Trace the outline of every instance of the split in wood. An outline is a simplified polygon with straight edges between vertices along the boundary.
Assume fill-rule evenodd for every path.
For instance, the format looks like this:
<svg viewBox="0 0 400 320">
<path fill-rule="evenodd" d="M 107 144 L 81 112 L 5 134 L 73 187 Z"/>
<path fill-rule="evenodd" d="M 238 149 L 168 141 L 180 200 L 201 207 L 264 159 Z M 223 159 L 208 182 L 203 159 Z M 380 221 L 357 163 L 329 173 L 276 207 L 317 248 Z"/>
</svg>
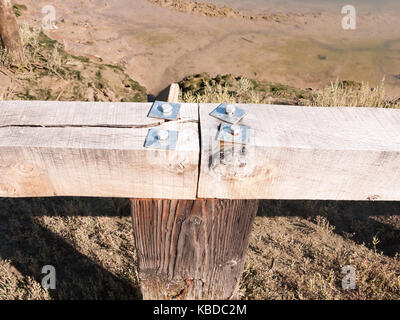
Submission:
<svg viewBox="0 0 400 320">
<path fill-rule="evenodd" d="M 9 197 L 64 196 L 91 196 L 195 199 L 200 198 L 245 199 L 374 200 L 400 200 L 400 110 L 369 108 L 321 108 L 261 105 L 246 105 L 247 116 L 240 122 L 240 126 L 250 126 L 246 155 L 235 151 L 232 161 L 226 152 L 224 161 L 220 161 L 218 142 L 228 145 L 229 141 L 217 141 L 219 120 L 209 116 L 218 104 L 182 104 L 179 121 L 155 120 L 147 116 L 151 104 L 70 102 L 4 101 L 0 103 L 0 196 Z M 180 132 L 174 149 L 159 150 L 143 147 L 149 128 Z M 224 124 L 229 128 L 228 137 L 243 137 L 231 135 L 230 124 Z M 32 170 L 19 171 L 21 166 Z"/>
</svg>

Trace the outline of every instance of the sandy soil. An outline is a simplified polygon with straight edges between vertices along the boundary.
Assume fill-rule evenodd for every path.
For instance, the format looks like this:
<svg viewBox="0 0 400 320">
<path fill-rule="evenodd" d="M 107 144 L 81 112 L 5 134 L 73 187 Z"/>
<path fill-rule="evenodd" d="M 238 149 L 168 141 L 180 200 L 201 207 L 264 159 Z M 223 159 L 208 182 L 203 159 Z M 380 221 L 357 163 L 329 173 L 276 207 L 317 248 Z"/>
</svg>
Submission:
<svg viewBox="0 0 400 320">
<path fill-rule="evenodd" d="M 262 201 L 254 224 L 241 285 L 242 298 L 251 300 L 258 299 L 387 299 L 400 300 L 400 262 L 398 253 L 400 246 L 400 220 L 398 214 L 400 208 L 398 202 L 276 201 Z M 0 202 L 0 230 L 2 237 L 0 244 L 0 300 L 11 299 L 93 299 L 97 300 L 140 299 L 137 263 L 128 200 L 121 199 L 79 198 L 5 199 Z M 41 272 L 42 266 L 51 264 L 56 268 L 57 281 L 55 290 L 44 290 L 40 284 L 44 276 Z M 346 265 L 354 266 L 356 273 L 356 290 L 343 290 L 341 268 Z"/>
<path fill-rule="evenodd" d="M 255 21 L 233 17 L 224 18 L 193 15 L 157 6 L 146 0 L 91 0 L 85 1 L 63 0 L 53 0 L 52 5 L 56 8 L 58 30 L 47 33 L 53 38 L 63 42 L 70 53 L 90 56 L 108 63 L 124 65 L 128 74 L 147 88 L 149 93 L 156 95 L 172 82 L 177 81 L 190 74 L 208 72 L 213 75 L 220 73 L 230 73 L 285 83 L 300 87 L 321 87 L 338 77 L 351 80 L 368 81 L 373 85 L 385 77 L 388 91 L 391 95 L 400 95 L 400 30 L 397 26 L 398 20 L 395 14 L 387 13 L 372 14 L 364 13 L 358 17 L 358 28 L 354 31 L 346 31 L 341 28 L 342 14 L 338 13 L 287 14 L 282 21 Z M 18 0 L 19 3 L 27 5 L 28 9 L 18 21 L 40 26 L 43 15 L 40 8 L 50 3 L 40 0 Z"/>
</svg>

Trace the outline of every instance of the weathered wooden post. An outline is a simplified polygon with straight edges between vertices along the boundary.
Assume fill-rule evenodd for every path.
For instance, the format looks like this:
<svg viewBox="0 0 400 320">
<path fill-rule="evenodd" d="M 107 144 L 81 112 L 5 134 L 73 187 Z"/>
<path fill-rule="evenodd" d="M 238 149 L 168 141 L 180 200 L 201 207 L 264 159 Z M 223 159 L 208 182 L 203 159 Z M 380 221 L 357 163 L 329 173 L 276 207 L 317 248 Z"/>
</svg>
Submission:
<svg viewBox="0 0 400 320">
<path fill-rule="evenodd" d="M 143 297 L 145 299 L 233 299 L 238 298 L 238 287 L 242 272 L 250 234 L 258 206 L 258 200 L 221 200 L 215 199 L 173 200 L 131 199 L 134 234 L 139 261 L 139 273 Z M 177 102 L 179 95 L 179 88 L 178 84 L 172 84 L 168 98 L 169 102 Z"/>
<path fill-rule="evenodd" d="M 250 233 L 253 221 L 257 211 L 258 201 L 250 200 L 144 200 L 132 199 L 132 214 L 134 231 L 139 260 L 141 288 L 144 299 L 231 299 L 238 298 L 238 286 L 242 271 Z"/>
<path fill-rule="evenodd" d="M 19 32 L 18 26 L 11 1 L 12 0 L 0 0 L 0 38 L 3 45 L 10 55 L 13 61 L 19 63 L 23 62 L 24 58 L 23 47 Z"/>
</svg>

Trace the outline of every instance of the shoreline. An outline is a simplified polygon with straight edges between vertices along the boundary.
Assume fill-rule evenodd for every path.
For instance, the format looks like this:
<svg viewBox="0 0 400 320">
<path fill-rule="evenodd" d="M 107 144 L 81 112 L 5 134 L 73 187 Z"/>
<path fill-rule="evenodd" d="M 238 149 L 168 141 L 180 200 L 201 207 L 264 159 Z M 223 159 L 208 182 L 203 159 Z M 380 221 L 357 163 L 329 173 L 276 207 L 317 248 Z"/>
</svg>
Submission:
<svg viewBox="0 0 400 320">
<path fill-rule="evenodd" d="M 260 14 L 254 14 L 250 15 L 241 10 L 235 9 L 231 7 L 227 6 L 218 6 L 214 4 L 202 2 L 182 0 L 147 0 L 151 3 L 157 6 L 174 10 L 182 13 L 202 16 L 222 18 L 237 18 L 245 20 L 260 21 L 271 21 L 278 22 L 287 21 L 293 14 L 288 15 L 281 13 L 268 14 L 264 13 Z"/>
<path fill-rule="evenodd" d="M 187 76 L 206 72 L 213 76 L 220 74 L 231 74 L 282 83 L 299 88 L 322 88 L 338 78 L 342 80 L 368 81 L 373 87 L 385 77 L 389 95 L 400 95 L 400 31 L 397 27 L 398 16 L 392 14 L 364 15 L 358 19 L 358 28 L 355 32 L 344 31 L 341 27 L 341 14 L 324 13 L 288 15 L 289 19 L 282 22 L 220 17 L 186 13 L 153 4 L 154 0 L 94 0 L 78 5 L 72 0 L 54 0 L 54 5 L 57 9 L 57 30 L 46 32 L 48 36 L 62 43 L 70 54 L 87 56 L 94 60 L 123 67 L 127 74 L 147 88 L 149 94 L 156 96 L 171 83 L 178 82 Z M 19 18 L 19 22 L 34 26 L 39 26 L 43 17 L 40 8 L 48 3 L 43 0 L 19 0 L 29 9 Z"/>
</svg>

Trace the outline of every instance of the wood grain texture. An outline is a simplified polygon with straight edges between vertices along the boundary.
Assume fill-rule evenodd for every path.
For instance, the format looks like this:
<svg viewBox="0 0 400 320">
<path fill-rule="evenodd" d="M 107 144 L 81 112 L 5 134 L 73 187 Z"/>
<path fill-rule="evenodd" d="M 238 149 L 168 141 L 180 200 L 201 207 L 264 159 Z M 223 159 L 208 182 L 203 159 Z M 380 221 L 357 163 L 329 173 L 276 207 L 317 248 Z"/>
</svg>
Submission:
<svg viewBox="0 0 400 320">
<path fill-rule="evenodd" d="M 84 103 L 0 102 L 0 196 L 7 197 L 66 196 L 130 197 L 195 199 L 198 178 L 199 146 L 198 139 L 197 106 L 189 104 L 182 106 L 182 114 L 193 117 L 183 121 L 159 123 L 146 117 L 151 104 L 102 103 L 98 104 Z M 144 148 L 144 143 L 149 127 L 157 127 L 174 130 L 179 130 L 180 134 L 176 150 L 155 150 Z"/>
<path fill-rule="evenodd" d="M 400 110 L 368 108 L 322 108 L 262 105 L 239 105 L 249 113 L 240 124 L 251 126 L 250 141 L 245 149 L 237 146 L 233 149 L 231 144 L 218 144 L 215 139 L 217 133 L 219 121 L 209 116 L 216 104 L 203 104 L 199 106 L 201 130 L 201 167 L 199 181 L 198 198 L 249 199 L 307 199 L 358 200 L 400 200 Z"/>
<path fill-rule="evenodd" d="M 78 126 L 131 127 L 152 127 L 165 122 L 165 120 L 146 117 L 152 104 L 150 103 L 119 103 L 97 102 L 70 102 L 48 101 L 0 101 L 0 127 L 9 126 Z M 181 122 L 198 122 L 198 108 L 197 104 L 183 104 L 180 114 Z"/>
<path fill-rule="evenodd" d="M 14 12 L 13 7 L 11 0 L 0 0 L 0 38 L 1 42 L 8 52 L 13 61 L 17 63 L 22 63 L 24 60 L 24 55 L 22 42 L 20 37 L 18 25 L 16 19 Z"/>
<path fill-rule="evenodd" d="M 176 83 L 172 83 L 170 86 L 170 88 L 168 98 L 168 102 L 172 102 L 177 103 L 179 102 L 179 98 L 180 90 L 179 85 Z"/>
<path fill-rule="evenodd" d="M 174 200 L 131 199 L 134 235 L 139 258 L 142 295 L 146 299 L 221 299 L 236 298 L 238 285 L 242 269 L 252 222 L 256 213 L 258 205 L 257 201 L 185 200 Z M 179 86 L 171 85 L 168 102 L 178 102 Z"/>
<path fill-rule="evenodd" d="M 143 297 L 145 299 L 230 299 L 237 298 L 237 290 L 242 271 L 252 225 L 258 206 L 258 201 L 234 200 L 178 200 L 146 200 L 132 199 L 132 215 L 135 240 L 139 261 L 139 273 Z"/>
</svg>

